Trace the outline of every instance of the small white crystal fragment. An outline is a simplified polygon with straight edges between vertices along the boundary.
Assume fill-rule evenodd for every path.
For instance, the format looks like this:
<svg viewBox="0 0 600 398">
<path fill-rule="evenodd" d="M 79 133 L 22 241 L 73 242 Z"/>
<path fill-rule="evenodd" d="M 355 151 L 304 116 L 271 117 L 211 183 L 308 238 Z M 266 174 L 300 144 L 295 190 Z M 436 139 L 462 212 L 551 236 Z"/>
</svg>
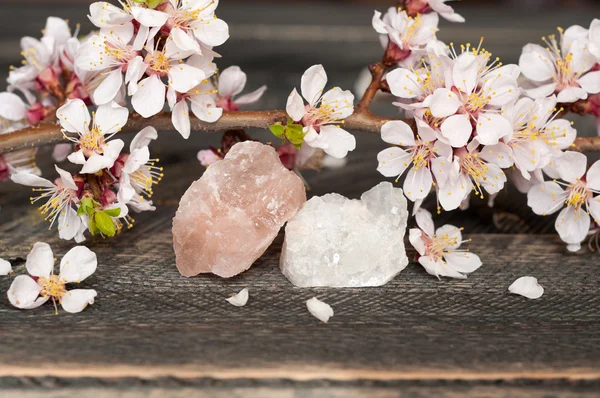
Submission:
<svg viewBox="0 0 600 398">
<path fill-rule="evenodd" d="M 12 268 L 10 262 L 6 261 L 7 260 L 0 259 L 0 276 L 3 276 L 7 275 L 12 272 Z"/>
<path fill-rule="evenodd" d="M 319 300 L 315 296 L 311 299 L 306 301 L 307 308 L 312 315 L 324 323 L 327 323 L 330 317 L 334 316 L 334 312 L 331 306 Z"/>
<path fill-rule="evenodd" d="M 285 276 L 295 285 L 301 287 L 329 286 L 334 287 L 352 287 L 381 286 L 391 280 L 406 267 L 408 263 L 404 243 L 404 238 L 408 216 L 406 200 L 400 188 L 394 188 L 390 182 L 383 182 L 362 195 L 361 200 L 351 200 L 337 194 L 328 194 L 324 196 L 311 198 L 288 223 L 285 232 L 285 239 L 280 260 L 280 267 Z"/>
<path fill-rule="evenodd" d="M 528 276 L 524 276 L 519 278 L 510 285 L 508 289 L 512 294 L 518 294 L 530 299 L 537 299 L 541 297 L 544 292 L 544 288 L 540 285 L 535 277 Z"/>
<path fill-rule="evenodd" d="M 240 292 L 233 296 L 227 299 L 226 300 L 231 304 L 235 306 L 240 307 L 245 306 L 248 300 L 249 296 L 248 288 L 243 288 Z"/>
</svg>

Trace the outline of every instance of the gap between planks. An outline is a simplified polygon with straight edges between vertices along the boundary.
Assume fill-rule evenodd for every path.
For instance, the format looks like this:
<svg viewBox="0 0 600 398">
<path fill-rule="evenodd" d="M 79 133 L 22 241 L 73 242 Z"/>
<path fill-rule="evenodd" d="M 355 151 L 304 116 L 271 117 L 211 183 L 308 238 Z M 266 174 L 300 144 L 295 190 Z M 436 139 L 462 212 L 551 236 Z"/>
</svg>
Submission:
<svg viewBox="0 0 600 398">
<path fill-rule="evenodd" d="M 287 367 L 251 369 L 230 369 L 220 368 L 203 369 L 196 366 L 110 366 L 104 367 L 79 365 L 75 366 L 56 364 L 52 368 L 11 366 L 0 365 L 0 377 L 38 377 L 114 379 L 128 377 L 147 379 L 171 377 L 179 379 L 192 379 L 207 378 L 222 380 L 250 379 L 254 380 L 285 379 L 300 382 L 320 380 L 346 381 L 361 380 L 384 381 L 484 381 L 501 380 L 505 381 L 530 379 L 531 380 L 566 380 L 575 381 L 600 379 L 600 369 L 578 368 L 569 368 L 559 371 L 497 371 L 493 372 L 449 371 L 445 369 L 425 369 L 388 371 L 384 370 L 350 369 L 324 367 Z"/>
</svg>

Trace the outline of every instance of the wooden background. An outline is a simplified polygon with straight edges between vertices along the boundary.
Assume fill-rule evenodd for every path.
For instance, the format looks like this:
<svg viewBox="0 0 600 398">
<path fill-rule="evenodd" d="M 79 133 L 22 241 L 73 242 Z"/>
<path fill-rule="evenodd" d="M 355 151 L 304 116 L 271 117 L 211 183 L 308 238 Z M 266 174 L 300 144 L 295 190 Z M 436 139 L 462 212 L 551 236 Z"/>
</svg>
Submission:
<svg viewBox="0 0 600 398">
<path fill-rule="evenodd" d="M 219 142 L 219 135 L 194 135 L 186 142 L 173 132 L 162 132 L 159 141 L 150 148 L 165 168 L 165 179 L 156 189 L 157 212 L 139 215 L 134 228 L 107 242 L 97 238 L 86 243 L 98 254 L 100 268 L 83 286 L 98 290 L 97 302 L 80 314 L 55 316 L 50 304 L 33 311 L 18 311 L 10 306 L 5 294 L 13 277 L 0 277 L 0 397 L 70 396 L 127 397 L 386 397 L 477 396 L 510 397 L 590 397 L 599 395 L 600 355 L 599 256 L 591 253 L 568 254 L 553 232 L 553 220 L 534 216 L 525 208 L 523 196 L 511 190 L 502 194 L 494 211 L 479 201 L 469 211 L 445 213 L 435 220 L 462 226 L 473 240 L 470 248 L 481 256 L 485 265 L 465 281 L 435 279 L 413 263 L 386 287 L 363 289 L 295 289 L 281 274 L 277 266 L 283 235 L 279 236 L 271 248 L 249 271 L 228 281 L 209 276 L 183 279 L 175 269 L 170 227 L 181 194 L 204 171 L 195 159 L 196 151 Z M 221 0 L 220 15 L 231 24 L 232 39 L 219 50 L 225 56 L 219 66 L 241 65 L 249 76 L 248 90 L 268 83 L 269 90 L 260 108 L 283 107 L 286 96 L 308 66 L 323 62 L 332 83 L 350 89 L 362 67 L 380 57 L 380 48 L 369 24 L 373 6 L 338 6 L 322 3 L 260 6 Z M 522 45 L 552 31 L 558 25 L 589 24 L 599 7 L 549 8 L 543 13 L 510 9 L 461 6 L 457 2 L 456 9 L 467 17 L 468 25 L 443 24 L 441 38 L 459 43 L 486 37 L 486 48 L 510 63 L 516 61 Z M 28 200 L 29 190 L 6 182 L 0 186 L 0 257 L 12 261 L 17 274 L 24 272 L 24 258 L 35 241 L 50 242 L 58 259 L 72 246 L 49 231 Z M 37 34 L 50 14 L 82 22 L 87 29 L 85 5 L 28 6 L 18 3 L 3 6 L 0 15 L 0 76 L 19 59 L 18 36 Z M 313 195 L 335 191 L 354 198 L 383 179 L 376 171 L 376 153 L 385 146 L 377 136 L 357 135 L 358 147 L 343 170 L 306 173 Z M 517 276 L 535 275 L 547 291 L 541 299 L 533 301 L 509 294 L 507 288 Z M 331 305 L 336 313 L 327 326 L 308 314 L 304 301 L 315 296 Z M 245 308 L 232 307 L 224 298 L 248 286 L 251 298 Z M 40 164 L 49 172 L 49 151 L 40 154 Z M 375 105 L 378 112 L 391 114 L 395 111 L 382 102 Z M 592 132 L 590 120 L 582 120 L 578 127 L 587 134 Z M 255 132 L 266 140 L 274 139 L 267 134 Z"/>
</svg>

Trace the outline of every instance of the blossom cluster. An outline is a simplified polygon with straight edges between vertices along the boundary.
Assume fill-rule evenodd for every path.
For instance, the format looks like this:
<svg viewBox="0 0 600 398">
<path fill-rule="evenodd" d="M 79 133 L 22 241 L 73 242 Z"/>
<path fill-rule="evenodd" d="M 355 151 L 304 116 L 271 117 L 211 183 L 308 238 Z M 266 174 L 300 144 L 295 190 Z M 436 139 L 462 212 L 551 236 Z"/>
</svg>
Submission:
<svg viewBox="0 0 600 398">
<path fill-rule="evenodd" d="M 434 36 L 421 40 L 426 33 L 420 30 L 435 31 L 434 22 L 424 23 L 426 15 L 408 16 L 407 12 L 390 9 L 382 21 L 377 11 L 373 20 L 373 28 L 397 48 L 392 49 L 398 66 L 385 76 L 391 92 L 398 99 L 394 104 L 413 120 L 415 128 L 402 121 L 392 121 L 385 124 L 381 132 L 382 139 L 393 146 L 378 153 L 378 169 L 384 176 L 397 178 L 407 173 L 403 185 L 405 196 L 415 203 L 413 213 L 417 214 L 424 199 L 431 193 L 435 193 L 439 211 L 468 207 L 470 195 L 493 197 L 504 188 L 508 179 L 505 170 L 522 192 L 528 193 L 530 206 L 538 214 L 551 214 L 566 206 L 557 219 L 556 229 L 570 250 L 578 250 L 590 229 L 590 213 L 595 224 L 598 218 L 593 195 L 598 188 L 594 183 L 595 165 L 586 174 L 587 162 L 585 155 L 567 151 L 574 143 L 578 131 L 564 117 L 568 110 L 598 116 L 600 85 L 600 67 L 599 48 L 600 20 L 594 20 L 589 29 L 577 25 L 565 30 L 559 29 L 560 37 L 550 36 L 543 38 L 548 48 L 533 44 L 525 45 L 518 65 L 504 65 L 481 45 L 483 40 L 477 45 L 442 45 Z M 548 182 L 560 177 L 564 182 L 564 191 L 556 181 Z"/>
</svg>

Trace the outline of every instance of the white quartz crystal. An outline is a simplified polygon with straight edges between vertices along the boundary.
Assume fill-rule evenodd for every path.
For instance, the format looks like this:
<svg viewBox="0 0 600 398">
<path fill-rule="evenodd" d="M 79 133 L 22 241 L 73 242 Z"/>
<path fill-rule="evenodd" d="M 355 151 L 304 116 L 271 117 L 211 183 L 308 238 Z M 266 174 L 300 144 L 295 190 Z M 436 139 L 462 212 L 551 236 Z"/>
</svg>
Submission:
<svg viewBox="0 0 600 398">
<path fill-rule="evenodd" d="M 324 196 L 311 198 L 287 225 L 285 231 L 285 238 L 280 261 L 280 266 L 283 273 L 294 285 L 301 287 L 329 286 L 334 287 L 350 287 L 381 286 L 391 280 L 407 266 L 408 260 L 403 242 L 408 218 L 407 203 L 400 188 L 394 188 L 390 182 L 383 182 L 363 194 L 360 200 L 351 200 L 337 194 L 328 194 Z"/>
</svg>

